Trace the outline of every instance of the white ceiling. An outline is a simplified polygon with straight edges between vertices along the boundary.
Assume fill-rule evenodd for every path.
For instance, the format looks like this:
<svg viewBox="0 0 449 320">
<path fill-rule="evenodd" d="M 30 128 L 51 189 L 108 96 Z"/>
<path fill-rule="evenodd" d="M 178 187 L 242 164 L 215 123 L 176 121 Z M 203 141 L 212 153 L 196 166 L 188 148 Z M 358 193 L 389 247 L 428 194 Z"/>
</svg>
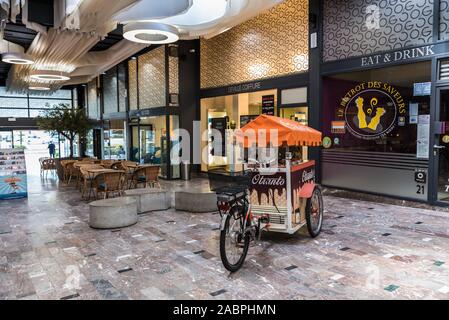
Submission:
<svg viewBox="0 0 449 320">
<path fill-rule="evenodd" d="M 39 33 L 26 53 L 32 56 L 36 61 L 35 65 L 25 66 L 14 65 L 9 72 L 7 85 L 11 91 L 28 91 L 30 72 L 43 69 L 68 72 L 72 79 L 66 82 L 54 82 L 49 84 L 53 91 L 64 85 L 86 83 L 100 74 L 143 49 L 148 45 L 134 43 L 124 39 L 105 51 L 97 52 L 89 51 L 110 32 L 117 28 L 117 25 L 140 21 L 149 21 L 168 24 L 178 29 L 180 39 L 188 40 L 201 37 L 210 38 L 235 26 L 284 1 L 282 0 L 113 0 L 70 0 L 66 2 L 71 8 L 64 7 L 63 1 L 55 1 L 55 24 L 54 28 L 47 29 L 39 25 L 27 21 L 26 8 L 23 12 L 23 21 L 28 28 L 35 30 Z"/>
</svg>

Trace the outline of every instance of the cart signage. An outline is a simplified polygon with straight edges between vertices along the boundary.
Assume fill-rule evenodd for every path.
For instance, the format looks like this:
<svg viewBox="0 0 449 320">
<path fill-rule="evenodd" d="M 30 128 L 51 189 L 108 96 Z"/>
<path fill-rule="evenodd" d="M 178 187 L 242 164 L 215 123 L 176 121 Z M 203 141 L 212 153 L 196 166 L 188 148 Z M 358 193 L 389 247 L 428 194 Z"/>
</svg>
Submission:
<svg viewBox="0 0 449 320">
<path fill-rule="evenodd" d="M 310 161 L 298 167 L 294 167 L 291 172 L 278 172 L 270 174 L 268 173 L 253 172 L 250 189 L 251 199 L 252 203 L 263 206 L 268 206 L 287 207 L 287 174 L 291 175 L 291 184 L 289 192 L 292 192 L 292 206 L 294 210 L 299 209 L 299 193 L 304 184 L 309 183 L 314 181 L 315 177 L 314 161 Z"/>
<path fill-rule="evenodd" d="M 284 177 L 280 176 L 274 178 L 270 176 L 269 177 L 261 175 L 262 174 L 256 174 L 252 179 L 252 185 L 255 186 L 259 185 L 278 186 L 283 186 L 285 185 L 285 181 Z"/>
<path fill-rule="evenodd" d="M 302 182 L 304 183 L 315 179 L 315 171 L 313 169 L 309 171 L 305 170 L 304 169 L 302 176 Z"/>
</svg>

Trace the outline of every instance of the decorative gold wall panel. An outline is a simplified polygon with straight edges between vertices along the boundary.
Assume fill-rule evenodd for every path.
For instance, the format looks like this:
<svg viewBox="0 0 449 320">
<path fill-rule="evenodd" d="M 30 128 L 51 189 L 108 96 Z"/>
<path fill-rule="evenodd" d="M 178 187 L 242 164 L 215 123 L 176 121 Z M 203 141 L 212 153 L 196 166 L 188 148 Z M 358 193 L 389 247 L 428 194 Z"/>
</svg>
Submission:
<svg viewBox="0 0 449 320">
<path fill-rule="evenodd" d="M 179 58 L 170 56 L 169 59 L 169 93 L 176 94 L 174 93 L 179 93 Z"/>
<path fill-rule="evenodd" d="M 166 105 L 166 94 L 165 71 L 165 46 L 161 46 L 143 55 L 139 56 L 138 61 L 138 70 L 139 102 L 139 108 L 142 109 L 154 107 L 161 107 Z"/>
<path fill-rule="evenodd" d="M 129 92 L 129 98 L 130 110 L 134 110 L 138 109 L 137 92 L 137 61 L 135 60 L 130 60 L 128 63 L 128 70 Z"/>
<path fill-rule="evenodd" d="M 266 78 L 277 77 L 308 70 L 308 0 L 284 0 L 286 1 L 254 18 L 226 32 L 208 40 L 201 39 L 201 88 L 207 88 L 225 86 L 232 84 Z"/>
</svg>

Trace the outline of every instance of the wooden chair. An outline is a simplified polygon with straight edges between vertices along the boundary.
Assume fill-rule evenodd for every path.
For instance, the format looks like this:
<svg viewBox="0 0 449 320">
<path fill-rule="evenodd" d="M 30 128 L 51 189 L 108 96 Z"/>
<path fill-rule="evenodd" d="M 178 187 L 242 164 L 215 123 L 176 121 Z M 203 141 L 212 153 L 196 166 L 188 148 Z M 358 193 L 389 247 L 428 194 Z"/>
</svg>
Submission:
<svg viewBox="0 0 449 320">
<path fill-rule="evenodd" d="M 109 198 L 109 195 L 112 194 L 122 196 L 123 192 L 123 178 L 124 172 L 106 172 L 98 175 L 95 180 L 96 192 L 97 198 L 100 193 L 104 193 L 104 199 Z"/>
<path fill-rule="evenodd" d="M 133 187 L 136 188 L 140 184 L 144 184 L 146 189 L 147 186 L 153 187 L 158 186 L 158 188 L 161 188 L 158 179 L 160 168 L 160 166 L 146 166 L 144 167 L 140 167 L 135 170 L 133 174 L 132 183 Z"/>
<path fill-rule="evenodd" d="M 131 161 L 124 160 L 126 161 L 121 161 L 113 165 L 111 168 L 115 170 L 121 170 L 125 171 L 124 183 L 124 187 L 125 189 L 129 189 L 132 187 L 133 175 L 134 172 L 138 166 L 139 165 L 135 162 Z"/>
<path fill-rule="evenodd" d="M 82 197 L 83 199 L 85 195 L 88 190 L 90 191 L 90 188 L 93 187 L 93 182 L 94 184 L 95 177 L 93 177 L 89 174 L 88 170 L 93 169 L 104 169 L 104 167 L 98 164 L 91 164 L 89 165 L 85 165 L 80 167 L 80 175 L 82 179 L 80 186 L 81 186 L 81 191 Z"/>
<path fill-rule="evenodd" d="M 41 172 L 41 176 L 47 176 L 49 170 L 50 171 L 55 171 L 56 169 L 56 164 L 54 159 L 48 158 L 39 159 L 41 167 L 40 166 Z"/>
<path fill-rule="evenodd" d="M 40 166 L 40 175 L 42 176 L 44 172 L 43 167 L 43 160 L 48 159 L 47 157 L 42 157 L 38 159 Z"/>
<path fill-rule="evenodd" d="M 61 160 L 61 166 L 63 170 L 63 181 L 67 183 L 69 183 L 69 182 L 71 171 L 73 168 L 72 164 L 76 162 L 76 160 Z M 71 166 L 72 168 L 70 168 Z"/>
</svg>

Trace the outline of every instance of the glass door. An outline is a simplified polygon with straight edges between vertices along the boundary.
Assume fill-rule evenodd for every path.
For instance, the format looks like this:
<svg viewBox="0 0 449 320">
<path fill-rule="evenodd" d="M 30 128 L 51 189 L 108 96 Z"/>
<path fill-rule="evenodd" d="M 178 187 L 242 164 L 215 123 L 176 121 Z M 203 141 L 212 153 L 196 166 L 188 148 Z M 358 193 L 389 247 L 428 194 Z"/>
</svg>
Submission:
<svg viewBox="0 0 449 320">
<path fill-rule="evenodd" d="M 13 147 L 13 138 L 12 131 L 0 131 L 0 149 L 12 149 Z"/>
<path fill-rule="evenodd" d="M 438 96 L 439 98 L 437 107 L 439 107 L 439 115 L 437 109 L 437 116 L 440 116 L 436 123 L 436 136 L 434 148 L 434 156 L 436 156 L 438 165 L 437 172 L 438 172 L 437 179 L 437 200 L 441 202 L 445 202 L 449 204 L 449 87 L 438 89 Z"/>
<path fill-rule="evenodd" d="M 307 106 L 304 106 L 300 107 L 281 107 L 280 110 L 280 117 L 283 118 L 292 120 L 300 123 L 307 126 L 309 117 L 308 116 L 308 108 Z M 295 152 L 298 157 L 299 155 L 297 151 L 301 152 L 301 156 L 302 160 L 307 161 L 308 159 L 308 147 L 302 146 L 304 147 L 300 147 L 295 151 L 293 148 L 294 155 L 295 157 Z"/>
</svg>

